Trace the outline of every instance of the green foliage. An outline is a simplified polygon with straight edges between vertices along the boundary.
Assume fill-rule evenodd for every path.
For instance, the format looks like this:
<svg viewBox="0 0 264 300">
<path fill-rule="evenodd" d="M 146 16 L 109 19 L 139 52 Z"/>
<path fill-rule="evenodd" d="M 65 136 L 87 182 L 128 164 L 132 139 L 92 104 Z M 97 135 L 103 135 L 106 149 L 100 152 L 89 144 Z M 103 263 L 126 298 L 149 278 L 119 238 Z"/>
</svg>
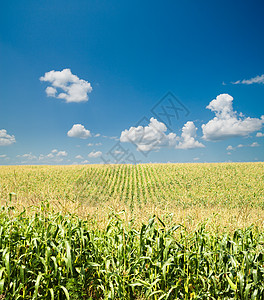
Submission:
<svg viewBox="0 0 264 300">
<path fill-rule="evenodd" d="M 254 227 L 250 227 L 244 230 L 236 230 L 233 234 L 223 233 L 208 233 L 204 224 L 195 232 L 187 232 L 181 224 L 170 228 L 160 219 L 154 217 L 149 220 L 148 224 L 142 224 L 140 230 L 136 230 L 132 222 L 126 227 L 118 215 L 111 216 L 108 225 L 105 229 L 99 229 L 74 215 L 65 215 L 44 211 L 28 217 L 24 212 L 19 214 L 14 210 L 10 213 L 9 208 L 2 208 L 0 215 L 0 295 L 5 295 L 5 299 L 160 299 L 264 299 L 264 233 L 259 231 Z"/>
</svg>

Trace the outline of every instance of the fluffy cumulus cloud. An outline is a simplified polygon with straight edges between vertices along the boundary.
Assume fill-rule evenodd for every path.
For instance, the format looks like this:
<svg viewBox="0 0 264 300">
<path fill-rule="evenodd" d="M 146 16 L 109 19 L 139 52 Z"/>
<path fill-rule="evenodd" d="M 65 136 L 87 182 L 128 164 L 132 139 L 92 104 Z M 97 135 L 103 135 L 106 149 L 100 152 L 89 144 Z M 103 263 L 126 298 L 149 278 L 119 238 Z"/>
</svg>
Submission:
<svg viewBox="0 0 264 300">
<path fill-rule="evenodd" d="M 165 124 L 159 121 L 154 118 L 151 118 L 149 124 L 145 126 L 132 127 L 121 132 L 120 141 L 123 142 L 129 142 L 134 144 L 137 146 L 137 150 L 145 152 L 159 149 L 162 147 L 173 147 L 181 149 L 188 149 L 200 147 L 204 146 L 195 140 L 196 133 L 196 129 L 193 122 L 187 122 L 182 129 L 182 133 L 181 137 L 177 137 L 175 133 L 166 134 L 167 128 Z"/>
<path fill-rule="evenodd" d="M 264 121 L 264 116 L 261 116 L 261 118 L 256 118 L 244 117 L 242 113 L 238 114 L 237 112 L 233 110 L 233 97 L 228 94 L 220 94 L 213 100 L 209 104 L 206 108 L 210 110 L 215 113 L 215 117 L 206 124 L 202 124 L 203 136 L 204 140 L 222 140 L 234 137 L 244 136 L 248 136 L 249 134 L 262 128 Z"/>
<path fill-rule="evenodd" d="M 88 101 L 88 95 L 92 90 L 91 84 L 83 79 L 79 79 L 76 75 L 72 74 L 70 69 L 65 69 L 61 71 L 54 71 L 46 72 L 44 76 L 40 77 L 40 81 L 49 82 L 51 85 L 46 88 L 46 93 L 48 97 L 52 97 L 60 99 L 64 99 L 67 102 L 83 102 Z"/>
<path fill-rule="evenodd" d="M 196 137 L 196 133 L 197 129 L 194 124 L 193 122 L 189 121 L 183 126 L 182 130 L 181 139 L 178 145 L 176 145 L 176 148 L 181 149 L 190 149 L 206 147 L 201 143 L 199 142 L 195 139 Z"/>
<path fill-rule="evenodd" d="M 264 137 L 264 133 L 260 132 L 257 132 L 256 137 Z"/>
<path fill-rule="evenodd" d="M 121 132 L 120 141 L 123 142 L 128 142 L 132 143 L 136 145 L 138 151 L 148 151 L 160 148 L 166 146 L 171 146 L 176 144 L 176 133 L 170 133 L 166 135 L 167 128 L 165 124 L 159 121 L 154 118 L 150 118 L 150 123 L 146 126 L 131 127 L 128 131 L 127 129 Z"/>
<path fill-rule="evenodd" d="M 235 148 L 233 146 L 229 145 L 226 149 L 226 150 L 231 151 L 231 150 L 235 150 Z"/>
<path fill-rule="evenodd" d="M 91 137 L 91 132 L 82 125 L 80 124 L 74 124 L 72 128 L 68 131 L 67 135 L 70 137 L 80 138 L 82 139 L 86 139 L 90 137 Z"/>
<path fill-rule="evenodd" d="M 231 83 L 233 84 L 247 84 L 245 85 L 256 84 L 254 83 L 259 84 L 264 84 L 264 73 L 263 75 L 257 76 L 250 79 L 239 80 L 237 81 Z"/>
<path fill-rule="evenodd" d="M 15 137 L 14 135 L 9 135 L 5 129 L 1 129 L 0 132 L 0 146 L 7 146 L 12 144 L 16 142 Z"/>
<path fill-rule="evenodd" d="M 96 151 L 93 151 L 89 153 L 88 156 L 88 157 L 93 158 L 97 158 L 101 156 L 102 154 L 102 152 L 100 151 L 94 152 Z"/>
</svg>

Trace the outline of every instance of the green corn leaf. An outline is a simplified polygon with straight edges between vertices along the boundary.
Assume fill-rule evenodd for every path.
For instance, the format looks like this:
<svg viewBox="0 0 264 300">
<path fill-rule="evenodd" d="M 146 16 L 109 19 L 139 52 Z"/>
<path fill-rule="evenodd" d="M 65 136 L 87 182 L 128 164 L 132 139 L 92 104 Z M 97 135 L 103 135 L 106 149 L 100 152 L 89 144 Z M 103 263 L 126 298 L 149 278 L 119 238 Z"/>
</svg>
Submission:
<svg viewBox="0 0 264 300">
<path fill-rule="evenodd" d="M 37 299 L 38 293 L 39 288 L 41 279 L 42 278 L 42 274 L 39 274 L 37 277 L 36 281 L 35 286 L 33 297 L 33 299 Z"/>
<path fill-rule="evenodd" d="M 70 300 L 69 292 L 68 291 L 64 286 L 60 286 L 60 287 L 63 291 L 65 295 L 67 300 Z"/>
<path fill-rule="evenodd" d="M 226 278 L 230 286 L 233 291 L 237 291 L 237 287 L 236 286 L 229 277 L 230 276 L 226 275 Z"/>
</svg>

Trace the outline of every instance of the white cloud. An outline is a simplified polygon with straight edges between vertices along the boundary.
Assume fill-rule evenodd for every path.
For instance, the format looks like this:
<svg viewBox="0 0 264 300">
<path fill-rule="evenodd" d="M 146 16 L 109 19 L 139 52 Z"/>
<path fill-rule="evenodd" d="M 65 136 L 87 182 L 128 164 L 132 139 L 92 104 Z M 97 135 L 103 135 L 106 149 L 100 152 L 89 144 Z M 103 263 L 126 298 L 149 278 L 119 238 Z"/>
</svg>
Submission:
<svg viewBox="0 0 264 300">
<path fill-rule="evenodd" d="M 112 140 L 119 141 L 119 138 L 115 136 L 110 136 L 102 135 L 103 138 L 111 139 Z"/>
<path fill-rule="evenodd" d="M 181 137 L 177 137 L 175 133 L 166 134 L 167 128 L 165 124 L 156 120 L 155 118 L 151 118 L 150 123 L 146 126 L 131 127 L 129 130 L 125 130 L 121 132 L 120 141 L 123 142 L 128 142 L 132 143 L 136 145 L 138 151 L 147 151 L 160 149 L 162 147 L 174 147 L 180 149 L 188 149 L 200 147 L 204 147 L 205 146 L 195 140 L 196 132 L 196 128 L 193 122 L 188 122 L 184 125 L 182 129 L 182 133 Z"/>
<path fill-rule="evenodd" d="M 4 154 L 2 155 L 0 155 L 0 158 L 6 158 L 8 156 Z"/>
<path fill-rule="evenodd" d="M 229 151 L 231 150 L 235 150 L 236 149 L 232 146 L 230 145 L 225 149 Z"/>
<path fill-rule="evenodd" d="M 29 160 L 35 160 L 38 158 L 30 152 L 30 153 L 25 154 L 21 155 L 18 155 L 15 157 L 22 158 Z"/>
<path fill-rule="evenodd" d="M 55 155 L 58 157 L 65 157 L 69 154 L 65 151 L 60 151 Z"/>
<path fill-rule="evenodd" d="M 194 161 L 197 161 L 201 159 L 198 157 L 193 158 Z"/>
<path fill-rule="evenodd" d="M 191 149 L 205 147 L 204 145 L 196 140 L 195 140 L 197 128 L 195 126 L 193 122 L 189 121 L 183 126 L 182 130 L 181 139 L 181 140 L 177 146 L 176 144 L 176 148 L 181 149 Z"/>
<path fill-rule="evenodd" d="M 124 154 L 125 152 L 119 150 L 115 150 L 114 153 L 114 154 L 118 154 L 116 155 L 120 154 Z"/>
<path fill-rule="evenodd" d="M 82 159 L 84 158 L 80 155 L 75 156 L 76 159 Z"/>
<path fill-rule="evenodd" d="M 88 157 L 93 158 L 97 158 L 101 156 L 102 154 L 102 152 L 100 151 L 94 152 L 96 151 L 93 151 L 89 153 L 88 156 Z"/>
<path fill-rule="evenodd" d="M 83 125 L 79 124 L 74 124 L 72 128 L 68 131 L 67 135 L 70 137 L 80 138 L 82 139 L 86 139 L 90 137 L 91 137 L 91 132 L 84 127 Z"/>
<path fill-rule="evenodd" d="M 252 147 L 257 147 L 261 146 L 258 144 L 260 143 L 254 142 L 251 144 L 239 144 L 236 146 L 231 146 L 231 145 L 226 148 L 226 150 L 236 150 L 236 148 Z"/>
<path fill-rule="evenodd" d="M 85 160 L 80 163 L 82 164 L 88 164 L 90 162 L 87 160 Z"/>
<path fill-rule="evenodd" d="M 15 137 L 14 135 L 9 135 L 5 129 L 1 129 L 3 130 L 0 130 L 0 146 L 7 146 L 12 144 L 16 142 Z"/>
<path fill-rule="evenodd" d="M 231 152 L 227 152 L 227 155 L 231 155 L 232 153 Z"/>
<path fill-rule="evenodd" d="M 155 118 L 151 118 L 150 123 L 146 126 L 131 127 L 129 130 L 125 130 L 121 132 L 120 141 L 123 142 L 128 142 L 132 143 L 136 145 L 138 151 L 148 151 L 156 149 L 159 149 L 164 146 L 170 146 L 176 144 L 176 133 L 170 133 L 167 135 L 164 133 L 168 130 L 165 124 L 156 120 Z"/>
<path fill-rule="evenodd" d="M 250 146 L 251 147 L 259 147 L 260 146 L 257 142 L 253 142 Z"/>
<path fill-rule="evenodd" d="M 257 76 L 250 79 L 239 80 L 234 82 L 231 83 L 233 84 L 246 84 L 248 85 L 256 83 L 259 84 L 264 84 L 264 73 L 263 75 Z"/>
<path fill-rule="evenodd" d="M 46 155 L 42 154 L 39 155 L 38 160 L 43 162 L 54 163 L 62 162 L 64 157 L 65 157 L 69 154 L 66 151 L 62 150 L 60 151 L 56 149 L 53 149 L 50 153 Z"/>
<path fill-rule="evenodd" d="M 102 146 L 102 143 L 94 143 L 96 144 L 92 143 L 88 143 L 87 145 L 88 147 L 95 146 Z"/>
<path fill-rule="evenodd" d="M 57 91 L 55 88 L 51 87 L 47 87 L 46 89 L 46 93 L 48 97 L 55 97 L 56 99 L 56 95 Z"/>
<path fill-rule="evenodd" d="M 100 136 L 99 132 L 98 134 L 95 134 L 94 137 L 100 137 Z"/>
<path fill-rule="evenodd" d="M 264 133 L 260 132 L 257 132 L 256 137 L 264 137 Z"/>
<path fill-rule="evenodd" d="M 203 136 L 204 140 L 223 140 L 229 138 L 243 136 L 248 136 L 249 134 L 262 128 L 264 121 L 264 115 L 260 119 L 256 118 L 244 117 L 242 113 L 238 114 L 237 112 L 233 110 L 233 97 L 227 94 L 220 94 L 213 100 L 209 104 L 206 108 L 210 109 L 211 111 L 215 112 L 215 117 L 206 124 L 202 124 Z"/>
<path fill-rule="evenodd" d="M 88 95 L 92 90 L 91 84 L 83 79 L 79 79 L 78 76 L 72 74 L 70 69 L 65 69 L 61 71 L 54 71 L 46 72 L 44 76 L 40 77 L 40 81 L 50 82 L 51 86 L 46 87 L 46 93 L 48 97 L 52 97 L 60 99 L 64 99 L 68 102 L 83 102 L 88 101 Z M 58 89 L 62 90 L 62 92 L 59 92 Z"/>
</svg>

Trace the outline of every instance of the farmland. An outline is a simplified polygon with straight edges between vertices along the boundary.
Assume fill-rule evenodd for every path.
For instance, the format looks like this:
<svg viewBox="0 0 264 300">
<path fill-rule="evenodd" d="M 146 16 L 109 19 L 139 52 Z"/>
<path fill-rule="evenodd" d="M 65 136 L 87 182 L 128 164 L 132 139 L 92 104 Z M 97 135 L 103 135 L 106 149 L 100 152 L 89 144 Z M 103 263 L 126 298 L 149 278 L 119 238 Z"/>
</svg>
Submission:
<svg viewBox="0 0 264 300">
<path fill-rule="evenodd" d="M 121 165 L 53 166 L 0 166 L 0 199 L 2 204 L 0 227 L 0 295 L 10 299 L 262 299 L 264 291 L 264 163 L 225 163 L 223 164 L 157 164 Z"/>
<path fill-rule="evenodd" d="M 211 226 L 216 226 L 233 230 L 239 227 L 247 227 L 253 224 L 263 227 L 264 195 L 264 163 L 246 163 L 236 164 L 229 163 L 225 164 L 170 164 L 114 165 L 62 166 L 6 166 L 0 167 L 0 200 L 3 205 L 12 196 L 12 204 L 20 208 L 26 207 L 38 207 L 43 202 L 47 203 L 56 211 L 69 212 L 74 213 L 83 218 L 91 217 L 100 222 L 102 226 L 107 223 L 108 215 L 113 211 L 117 212 L 124 210 L 128 219 L 132 217 L 140 224 L 147 221 L 153 214 L 166 218 L 166 222 L 179 223 L 185 222 L 185 226 L 193 230 L 197 224 L 207 219 Z"/>
</svg>

